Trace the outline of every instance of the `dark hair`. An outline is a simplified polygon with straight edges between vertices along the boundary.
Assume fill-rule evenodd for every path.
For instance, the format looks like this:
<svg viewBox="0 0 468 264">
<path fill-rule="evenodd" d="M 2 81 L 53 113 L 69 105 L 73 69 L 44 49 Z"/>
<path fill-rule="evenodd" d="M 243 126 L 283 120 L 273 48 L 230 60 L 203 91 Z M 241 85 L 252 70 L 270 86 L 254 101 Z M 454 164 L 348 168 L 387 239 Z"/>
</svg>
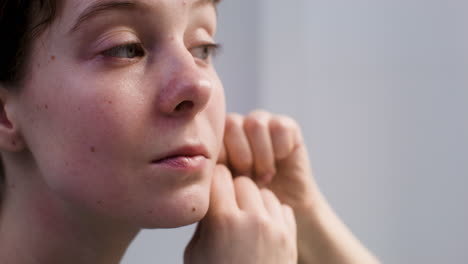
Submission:
<svg viewBox="0 0 468 264">
<path fill-rule="evenodd" d="M 55 19 L 57 8 L 57 0 L 0 0 L 0 35 L 2 39 L 3 52 L 0 53 L 0 83 L 6 87 L 17 87 L 24 77 L 27 66 L 28 54 L 31 48 L 32 41 Z M 5 178 L 2 164 L 0 159 L 0 195 L 2 192 Z"/>
</svg>

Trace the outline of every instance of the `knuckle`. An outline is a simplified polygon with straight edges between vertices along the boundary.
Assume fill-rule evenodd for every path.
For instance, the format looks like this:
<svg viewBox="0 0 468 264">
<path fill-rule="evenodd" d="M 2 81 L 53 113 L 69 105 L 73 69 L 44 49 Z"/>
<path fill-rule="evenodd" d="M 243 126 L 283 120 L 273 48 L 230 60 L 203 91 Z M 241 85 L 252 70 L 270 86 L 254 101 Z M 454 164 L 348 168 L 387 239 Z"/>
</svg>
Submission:
<svg viewBox="0 0 468 264">
<path fill-rule="evenodd" d="M 267 128 L 268 122 L 268 116 L 261 114 L 250 114 L 245 118 L 244 123 L 244 128 L 246 131 L 253 132 L 263 129 Z"/>
<path fill-rule="evenodd" d="M 254 227 L 255 229 L 260 231 L 262 232 L 266 232 L 270 233 L 273 231 L 272 228 L 271 224 L 267 216 L 266 216 L 262 214 L 252 214 L 250 217 L 250 222 Z"/>
<path fill-rule="evenodd" d="M 257 109 L 253 111 L 251 111 L 248 115 L 248 116 L 257 117 L 267 117 L 271 115 L 271 113 L 262 109 Z"/>
<path fill-rule="evenodd" d="M 262 196 L 264 200 L 269 200 L 276 201 L 276 197 L 272 191 L 268 189 L 264 188 L 263 187 L 260 191 Z"/>
<path fill-rule="evenodd" d="M 270 128 L 273 130 L 294 130 L 298 128 L 299 127 L 297 122 L 295 120 L 288 116 L 284 115 L 277 115 L 270 123 Z"/>
<path fill-rule="evenodd" d="M 277 240 L 281 247 L 284 248 L 288 248 L 290 243 L 290 240 L 289 235 L 286 231 L 282 230 L 277 233 Z"/>
<path fill-rule="evenodd" d="M 231 130 L 236 128 L 237 127 L 241 127 L 244 119 L 242 115 L 235 113 L 231 113 L 226 116 L 225 129 L 230 131 Z"/>
<path fill-rule="evenodd" d="M 227 228 L 231 228 L 237 226 L 239 222 L 239 218 L 233 211 L 228 208 L 224 209 L 219 210 L 213 215 L 211 225 L 217 230 L 222 230 Z"/>
<path fill-rule="evenodd" d="M 231 178 L 232 176 L 230 171 L 225 165 L 219 164 L 217 164 L 215 170 L 216 168 L 216 175 L 220 175 L 222 177 L 227 178 Z"/>
<path fill-rule="evenodd" d="M 269 197 L 272 195 L 272 191 L 266 188 L 261 188 L 260 190 L 261 194 Z"/>
<path fill-rule="evenodd" d="M 239 187 L 247 185 L 251 185 L 255 187 L 256 189 L 256 186 L 254 182 L 248 177 L 244 176 L 241 176 L 234 178 L 234 184 Z"/>
</svg>

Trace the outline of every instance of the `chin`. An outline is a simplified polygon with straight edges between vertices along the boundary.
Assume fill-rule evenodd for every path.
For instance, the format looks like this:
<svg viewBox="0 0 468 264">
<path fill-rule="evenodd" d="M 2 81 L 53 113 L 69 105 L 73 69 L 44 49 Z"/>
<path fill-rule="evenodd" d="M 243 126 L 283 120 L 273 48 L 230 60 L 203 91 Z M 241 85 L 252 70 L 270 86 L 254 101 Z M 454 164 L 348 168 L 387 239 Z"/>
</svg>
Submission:
<svg viewBox="0 0 468 264">
<path fill-rule="evenodd" d="M 158 205 L 152 210 L 147 210 L 147 215 L 145 223 L 143 223 L 141 227 L 150 229 L 157 228 L 177 228 L 195 223 L 201 220 L 207 213 L 209 205 L 209 186 L 208 188 L 200 186 L 193 186 L 187 190 L 182 190 L 179 192 L 168 197 L 163 198 L 158 201 Z"/>
</svg>

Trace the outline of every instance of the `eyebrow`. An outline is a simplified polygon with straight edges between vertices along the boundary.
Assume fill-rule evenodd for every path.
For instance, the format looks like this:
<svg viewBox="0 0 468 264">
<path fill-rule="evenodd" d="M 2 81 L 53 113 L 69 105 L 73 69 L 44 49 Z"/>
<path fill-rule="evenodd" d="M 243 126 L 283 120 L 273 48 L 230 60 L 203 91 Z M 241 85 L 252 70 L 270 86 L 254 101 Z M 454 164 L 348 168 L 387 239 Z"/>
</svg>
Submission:
<svg viewBox="0 0 468 264">
<path fill-rule="evenodd" d="M 103 13 L 115 10 L 149 10 L 149 5 L 140 1 L 130 0 L 112 0 L 110 1 L 96 1 L 96 3 L 91 5 L 84 10 L 79 16 L 74 25 L 69 32 L 70 34 L 78 30 L 81 25 L 86 21 L 93 17 Z M 193 7 L 199 7 L 204 5 L 211 4 L 216 7 L 216 5 L 222 0 L 198 0 L 193 3 Z"/>
</svg>

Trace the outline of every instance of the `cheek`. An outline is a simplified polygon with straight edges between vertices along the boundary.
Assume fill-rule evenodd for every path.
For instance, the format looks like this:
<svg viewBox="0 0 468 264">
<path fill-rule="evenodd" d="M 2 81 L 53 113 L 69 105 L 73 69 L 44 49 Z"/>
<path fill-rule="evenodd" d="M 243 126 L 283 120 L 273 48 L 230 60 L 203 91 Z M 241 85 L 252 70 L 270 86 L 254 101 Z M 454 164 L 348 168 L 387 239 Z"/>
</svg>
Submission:
<svg viewBox="0 0 468 264">
<path fill-rule="evenodd" d="M 136 136 L 133 127 L 137 120 L 125 113 L 129 107 L 133 107 L 133 111 L 138 111 L 138 104 L 133 104 L 128 100 L 124 102 L 125 94 L 86 91 L 86 87 L 63 86 L 59 83 L 44 83 L 34 86 L 26 87 L 22 99 L 23 118 L 22 123 L 22 131 L 39 170 L 47 185 L 64 196 L 68 195 L 75 200 L 83 199 L 94 200 L 93 202 L 100 203 L 107 197 L 115 198 L 126 191 L 124 175 L 129 169 L 126 153 L 131 153 L 135 151 L 130 139 Z"/>
<path fill-rule="evenodd" d="M 224 90 L 222 84 L 218 81 L 217 87 L 221 87 L 218 89 L 216 89 L 211 100 L 211 103 L 208 105 L 207 110 L 210 113 L 212 126 L 215 131 L 215 137 L 217 140 L 218 152 L 220 151 L 223 140 L 225 123 L 226 113 L 226 105 L 225 101 Z"/>
</svg>

